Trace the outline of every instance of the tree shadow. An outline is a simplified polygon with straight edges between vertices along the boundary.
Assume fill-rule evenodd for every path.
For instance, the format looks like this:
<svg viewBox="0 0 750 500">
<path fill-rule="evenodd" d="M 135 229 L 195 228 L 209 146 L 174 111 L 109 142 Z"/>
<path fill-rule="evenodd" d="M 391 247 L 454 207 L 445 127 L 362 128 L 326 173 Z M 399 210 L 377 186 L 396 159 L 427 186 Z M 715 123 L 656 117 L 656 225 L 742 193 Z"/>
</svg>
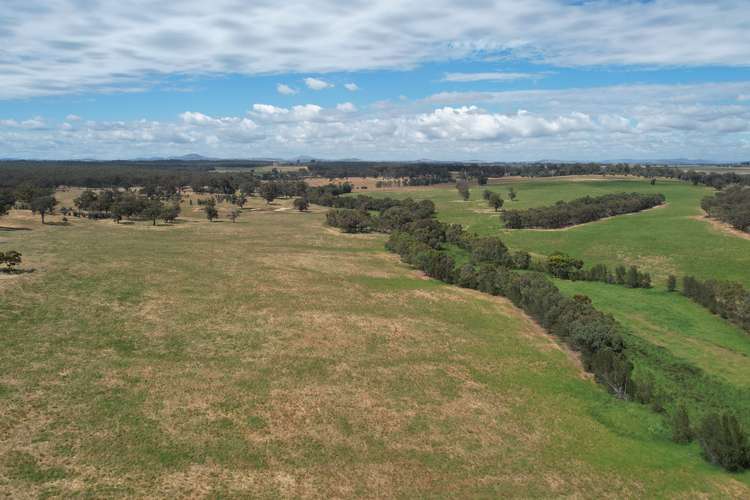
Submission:
<svg viewBox="0 0 750 500">
<path fill-rule="evenodd" d="M 7 231 L 9 232 L 14 231 L 30 231 L 33 229 L 26 227 L 8 227 L 0 226 L 0 231 Z"/>
<path fill-rule="evenodd" d="M 16 275 L 33 273 L 35 270 L 34 268 L 24 269 L 15 269 L 17 268 L 12 269 L 2 268 L 4 269 L 0 269 L 0 274 Z"/>
</svg>

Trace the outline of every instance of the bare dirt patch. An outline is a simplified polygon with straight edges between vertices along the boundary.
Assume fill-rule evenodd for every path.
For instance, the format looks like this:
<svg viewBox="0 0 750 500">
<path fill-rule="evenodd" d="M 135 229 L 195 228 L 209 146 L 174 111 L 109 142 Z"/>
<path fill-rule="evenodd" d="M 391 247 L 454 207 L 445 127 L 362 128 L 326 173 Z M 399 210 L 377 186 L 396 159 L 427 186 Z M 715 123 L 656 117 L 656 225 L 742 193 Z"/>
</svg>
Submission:
<svg viewBox="0 0 750 500">
<path fill-rule="evenodd" d="M 745 232 L 738 230 L 723 222 L 709 217 L 704 211 L 702 215 L 691 216 L 690 219 L 709 223 L 711 227 L 717 231 L 744 239 L 750 240 L 750 233 Z"/>
</svg>

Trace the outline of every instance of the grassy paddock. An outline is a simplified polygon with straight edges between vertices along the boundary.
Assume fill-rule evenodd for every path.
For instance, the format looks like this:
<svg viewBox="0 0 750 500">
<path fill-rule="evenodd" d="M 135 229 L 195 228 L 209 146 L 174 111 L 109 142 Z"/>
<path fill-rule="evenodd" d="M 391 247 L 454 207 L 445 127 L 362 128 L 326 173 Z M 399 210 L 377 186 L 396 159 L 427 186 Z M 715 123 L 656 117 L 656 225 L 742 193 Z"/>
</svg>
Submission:
<svg viewBox="0 0 750 500">
<path fill-rule="evenodd" d="M 677 293 L 667 293 L 664 284 L 668 274 L 682 275 L 691 274 L 701 277 L 734 280 L 750 287 L 750 241 L 718 230 L 709 223 L 699 219 L 701 199 L 713 191 L 709 188 L 697 187 L 679 181 L 657 180 L 655 187 L 644 179 L 624 178 L 617 179 L 584 177 L 503 181 L 484 187 L 474 187 L 469 202 L 460 201 L 456 188 L 437 188 L 409 193 L 394 191 L 377 195 L 435 200 L 440 220 L 462 224 L 479 234 L 500 236 L 511 249 L 523 249 L 539 255 L 546 255 L 558 250 L 584 259 L 587 266 L 603 263 L 613 266 L 620 264 L 635 264 L 655 275 L 655 289 L 633 289 L 598 283 L 557 281 L 562 291 L 570 295 L 581 293 L 590 296 L 597 307 L 614 315 L 631 333 L 664 347 L 677 356 L 743 391 L 749 391 L 750 369 L 750 335 Z M 594 196 L 615 192 L 663 193 L 668 201 L 666 206 L 634 214 L 623 215 L 562 230 L 509 230 L 502 228 L 500 216 L 488 207 L 480 195 L 484 188 L 503 194 L 506 207 L 523 208 L 550 205 L 559 200 L 569 200 L 588 195 Z M 511 186 L 518 192 L 518 201 L 508 201 L 507 192 Z M 740 415 L 749 424 L 748 415 Z"/>
<path fill-rule="evenodd" d="M 701 461 L 694 447 L 673 445 L 660 418 L 640 406 L 615 400 L 581 373 L 575 361 L 504 300 L 426 280 L 384 251 L 382 235 L 346 236 L 323 226 L 322 210 L 302 215 L 288 209 L 288 200 L 269 206 L 254 199 L 239 221 L 207 223 L 196 208 L 185 207 L 186 219 L 173 226 L 72 220 L 69 226 L 48 225 L 17 211 L 1 223 L 28 231 L 0 231 L 0 249 L 18 248 L 35 273 L 0 278 L 0 492 L 9 496 L 300 496 L 622 496 L 749 496 L 749 475 L 730 475 Z"/>
</svg>

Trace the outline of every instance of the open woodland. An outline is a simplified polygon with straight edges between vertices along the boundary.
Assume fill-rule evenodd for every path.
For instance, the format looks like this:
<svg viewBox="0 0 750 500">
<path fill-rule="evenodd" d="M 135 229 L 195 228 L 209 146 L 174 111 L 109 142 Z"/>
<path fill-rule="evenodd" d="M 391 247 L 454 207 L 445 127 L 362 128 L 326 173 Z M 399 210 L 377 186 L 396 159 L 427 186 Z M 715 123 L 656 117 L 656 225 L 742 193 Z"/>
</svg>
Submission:
<svg viewBox="0 0 750 500">
<path fill-rule="evenodd" d="M 309 211 L 295 211 L 291 197 L 268 202 L 251 196 L 234 223 L 227 218 L 234 205 L 218 202 L 219 219 L 209 223 L 199 202 L 210 195 L 189 192 L 182 197 L 180 217 L 172 224 L 142 220 L 131 224 L 49 215 L 45 225 L 28 210 L 14 210 L 0 219 L 0 249 L 21 251 L 25 273 L 0 275 L 0 492 L 12 496 L 319 496 L 414 496 L 749 497 L 749 473 L 729 473 L 703 460 L 698 443 L 676 444 L 665 416 L 648 405 L 614 397 L 583 368 L 579 357 L 507 299 L 432 280 L 384 249 L 387 234 L 346 234 L 325 224 L 327 208 L 312 204 Z M 636 265 L 653 277 L 653 288 L 630 288 L 606 283 L 553 279 L 565 295 L 585 294 L 600 311 L 614 315 L 628 338 L 642 339 L 708 374 L 710 385 L 733 410 L 750 406 L 750 334 L 679 293 L 666 291 L 668 275 L 731 279 L 750 287 L 750 241 L 701 213 L 700 202 L 715 190 L 677 180 L 578 176 L 548 179 L 490 178 L 486 186 L 469 185 L 470 199 L 464 202 L 453 184 L 380 188 L 354 191 L 371 196 L 434 201 L 439 221 L 458 224 L 481 236 L 499 236 L 511 251 L 528 251 L 535 260 L 559 251 L 583 260 L 585 264 Z M 664 205 L 558 230 L 508 229 L 482 196 L 484 188 L 503 196 L 506 208 L 523 209 L 613 193 L 664 194 Z M 635 377 L 659 377 L 659 368 L 646 356 L 633 358 Z M 83 190 L 71 188 L 54 193 L 61 206 L 71 206 Z M 737 415 L 744 429 L 750 429 L 749 412 Z"/>
</svg>

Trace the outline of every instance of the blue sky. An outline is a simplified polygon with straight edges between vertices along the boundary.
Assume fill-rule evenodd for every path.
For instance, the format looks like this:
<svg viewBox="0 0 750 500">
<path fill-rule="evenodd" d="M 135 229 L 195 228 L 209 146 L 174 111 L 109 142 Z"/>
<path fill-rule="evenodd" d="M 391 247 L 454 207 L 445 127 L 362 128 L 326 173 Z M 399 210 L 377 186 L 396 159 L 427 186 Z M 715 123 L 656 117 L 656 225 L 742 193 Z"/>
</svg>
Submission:
<svg viewBox="0 0 750 500">
<path fill-rule="evenodd" d="M 239 157 L 315 155 L 328 158 L 529 160 L 551 158 L 575 160 L 684 157 L 750 161 L 750 12 L 742 1 L 607 1 L 563 2 L 550 0 L 506 1 L 435 1 L 428 4 L 388 0 L 376 3 L 333 0 L 276 2 L 229 0 L 186 0 L 177 6 L 149 0 L 114 3 L 94 0 L 5 0 L 0 11 L 0 157 L 53 158 L 126 158 L 194 153 L 223 157 Z"/>
</svg>

